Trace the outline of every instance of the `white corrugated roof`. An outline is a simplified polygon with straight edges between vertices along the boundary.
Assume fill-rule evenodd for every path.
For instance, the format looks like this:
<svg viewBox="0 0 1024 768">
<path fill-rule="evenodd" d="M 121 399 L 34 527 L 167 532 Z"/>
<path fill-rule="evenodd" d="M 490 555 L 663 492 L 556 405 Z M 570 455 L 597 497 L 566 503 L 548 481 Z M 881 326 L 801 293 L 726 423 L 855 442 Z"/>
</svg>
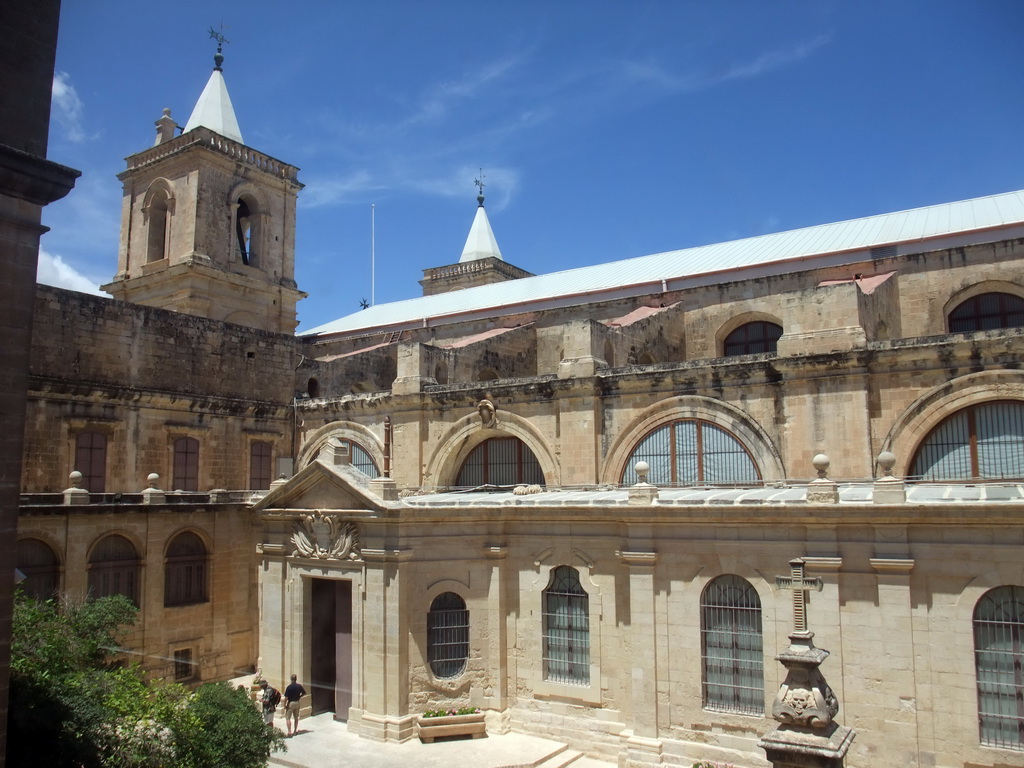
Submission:
<svg viewBox="0 0 1024 768">
<path fill-rule="evenodd" d="M 492 316 L 623 296 L 644 294 L 792 270 L 791 260 L 805 261 L 799 268 L 847 263 L 870 256 L 870 249 L 894 245 L 898 254 L 921 250 L 920 243 L 927 240 L 929 250 L 1024 235 L 1024 190 L 1004 194 L 898 212 L 622 260 L 374 306 L 306 331 L 301 335 L 358 334 L 377 329 L 438 325 L 479 314 Z M 1002 230 L 987 237 L 982 234 L 984 230 Z M 748 270 L 744 275 L 733 274 L 737 270 Z"/>
</svg>

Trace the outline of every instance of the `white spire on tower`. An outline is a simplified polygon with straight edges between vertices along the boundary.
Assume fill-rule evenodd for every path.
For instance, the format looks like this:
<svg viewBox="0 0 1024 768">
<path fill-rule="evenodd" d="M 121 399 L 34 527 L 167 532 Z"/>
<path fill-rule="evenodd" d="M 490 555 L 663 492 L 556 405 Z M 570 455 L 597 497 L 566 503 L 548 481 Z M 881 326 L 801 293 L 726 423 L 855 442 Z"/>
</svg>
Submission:
<svg viewBox="0 0 1024 768">
<path fill-rule="evenodd" d="M 184 129 L 184 133 L 201 126 L 240 143 L 244 143 L 222 72 L 223 55 L 222 50 L 223 43 L 228 42 L 222 35 L 211 28 L 210 34 L 218 43 L 214 69 Z"/>
<path fill-rule="evenodd" d="M 479 190 L 477 211 L 464 248 L 459 263 L 463 263 L 492 257 L 503 261 L 501 254 L 484 208 L 483 182 L 484 176 L 481 169 L 480 177 L 474 181 Z"/>
</svg>

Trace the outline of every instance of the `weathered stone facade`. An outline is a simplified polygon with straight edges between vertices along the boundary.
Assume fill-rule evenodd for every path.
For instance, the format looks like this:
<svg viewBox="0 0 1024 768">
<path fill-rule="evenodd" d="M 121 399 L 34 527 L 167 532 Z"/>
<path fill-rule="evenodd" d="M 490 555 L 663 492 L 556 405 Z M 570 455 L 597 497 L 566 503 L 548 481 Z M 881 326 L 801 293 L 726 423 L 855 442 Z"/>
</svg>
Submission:
<svg viewBox="0 0 1024 768">
<path fill-rule="evenodd" d="M 588 291 L 563 272 L 558 291 L 508 304 L 493 279 L 535 280 L 501 260 L 474 267 L 428 269 L 424 302 L 451 287 L 482 299 L 466 310 L 398 317 L 377 306 L 358 316 L 388 318 L 294 338 L 294 169 L 200 126 L 176 138 L 167 114 L 156 147 L 128 158 L 119 273 L 109 288 L 122 302 L 39 287 L 28 406 L 20 540 L 44 544 L 59 563 L 59 589 L 81 596 L 103 563 L 94 556 L 112 534 L 130 543 L 138 558 L 142 623 L 132 643 L 153 671 L 172 674 L 177 653 L 190 650 L 203 680 L 258 666 L 277 683 L 294 673 L 309 684 L 313 711 L 330 711 L 369 739 L 412 738 L 416 716 L 425 709 L 469 704 L 485 709 L 490 727 L 548 735 L 625 766 L 690 765 L 701 758 L 764 767 L 759 741 L 774 727 L 770 708 L 786 672 L 775 661 L 794 630 L 788 597 L 774 581 L 795 558 L 825 586 L 808 600 L 808 618 L 844 723 L 857 731 L 847 765 L 897 764 L 925 768 L 1024 765 L 1024 739 L 994 734 L 991 711 L 981 712 L 975 611 L 991 590 L 1024 590 L 1022 451 L 1024 384 L 1024 210 L 990 224 L 836 248 L 808 246 L 727 269 L 678 267 L 630 284 L 631 262 L 618 263 L 620 283 Z M 746 595 L 751 623 L 726 671 L 758 669 L 745 685 L 712 679 L 710 589 L 724 583 Z M 208 568 L 207 598 L 168 604 L 175 545 L 184 536 Z M 996 407 L 988 465 L 979 469 L 975 427 L 942 442 L 935 437 L 948 418 Z M 67 486 L 69 473 L 100 450 L 82 434 L 100 436 L 103 494 Z M 956 476 L 933 478 L 921 446 L 971 454 L 973 465 Z M 999 312 L 976 307 L 977 327 L 954 330 L 952 317 L 981 297 L 998 297 Z M 265 490 L 267 475 L 266 463 L 292 477 Z M 1024 728 L 1024 713 L 1008 714 L 1009 729 Z M 437 624 L 446 610 L 462 624 Z M 195 488 L 174 494 L 179 476 Z M 1024 684 L 1002 681 L 1020 696 Z"/>
</svg>

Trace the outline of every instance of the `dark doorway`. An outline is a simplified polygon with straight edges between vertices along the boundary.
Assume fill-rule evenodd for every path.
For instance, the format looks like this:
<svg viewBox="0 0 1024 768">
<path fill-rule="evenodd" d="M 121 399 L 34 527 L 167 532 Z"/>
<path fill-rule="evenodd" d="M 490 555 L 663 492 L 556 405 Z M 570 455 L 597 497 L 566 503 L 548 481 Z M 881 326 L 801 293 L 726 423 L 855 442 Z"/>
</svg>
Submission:
<svg viewBox="0 0 1024 768">
<path fill-rule="evenodd" d="M 345 721 L 352 703 L 352 620 L 351 582 L 346 580 L 313 579 L 311 599 L 311 633 L 310 654 L 312 710 L 313 714 L 330 711 L 335 713 L 335 719 Z"/>
</svg>

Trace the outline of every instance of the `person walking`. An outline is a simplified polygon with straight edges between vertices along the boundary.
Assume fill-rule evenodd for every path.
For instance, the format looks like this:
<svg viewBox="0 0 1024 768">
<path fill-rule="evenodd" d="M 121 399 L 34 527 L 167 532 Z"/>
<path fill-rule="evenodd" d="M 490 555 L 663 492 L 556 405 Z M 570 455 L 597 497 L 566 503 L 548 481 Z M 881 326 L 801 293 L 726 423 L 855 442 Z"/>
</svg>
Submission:
<svg viewBox="0 0 1024 768">
<path fill-rule="evenodd" d="M 286 687 L 284 692 L 285 706 L 285 719 L 288 732 L 287 735 L 291 736 L 297 733 L 298 729 L 300 702 L 301 697 L 306 694 L 304 687 L 297 682 L 297 676 L 292 673 L 290 684 Z"/>
<path fill-rule="evenodd" d="M 261 680 L 260 685 L 262 693 L 261 700 L 263 712 L 264 723 L 269 726 L 273 726 L 274 717 L 277 705 L 280 701 L 281 695 L 279 691 L 271 686 L 266 680 Z"/>
</svg>

